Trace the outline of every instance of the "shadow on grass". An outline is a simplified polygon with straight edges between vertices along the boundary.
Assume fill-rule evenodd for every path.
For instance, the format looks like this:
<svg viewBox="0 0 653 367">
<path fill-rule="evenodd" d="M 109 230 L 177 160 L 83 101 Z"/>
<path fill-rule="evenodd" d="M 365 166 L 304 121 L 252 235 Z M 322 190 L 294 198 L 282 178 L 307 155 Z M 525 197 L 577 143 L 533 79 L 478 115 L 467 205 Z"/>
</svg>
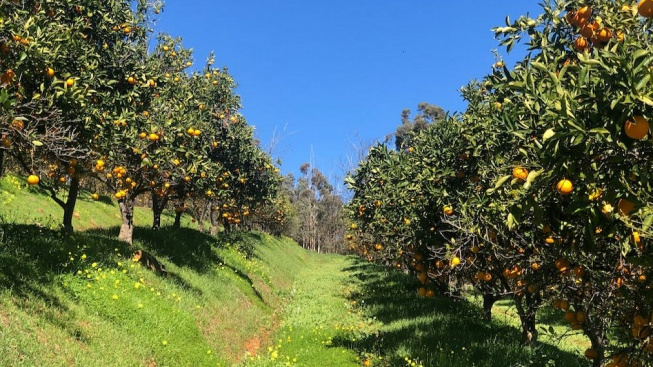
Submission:
<svg viewBox="0 0 653 367">
<path fill-rule="evenodd" d="M 228 243 L 237 243 L 240 251 L 251 257 L 254 252 L 254 248 L 250 241 L 246 241 L 247 236 L 256 235 L 243 233 L 220 234 L 216 237 L 190 228 L 183 227 L 179 228 L 165 227 L 155 230 L 143 227 L 136 227 L 134 231 L 134 241 L 142 244 L 145 250 L 160 259 L 164 258 L 179 267 L 188 268 L 200 274 L 205 274 L 214 270 L 217 264 L 221 264 L 229 269 L 251 287 L 257 298 L 264 302 L 263 297 L 254 286 L 252 279 L 245 273 L 229 264 L 217 253 L 216 249 Z M 194 287 L 181 276 L 168 269 L 168 276 L 185 289 L 201 295 L 202 291 Z M 107 237 L 115 236 L 119 231 L 118 227 L 103 229 L 95 229 L 85 232 Z M 130 248 L 131 253 L 137 248 Z"/>
<path fill-rule="evenodd" d="M 20 300 L 35 300 L 63 312 L 67 311 L 66 307 L 50 289 L 49 285 L 56 281 L 58 275 L 64 273 L 74 273 L 84 265 L 79 263 L 82 253 L 102 267 L 114 267 L 116 259 L 128 260 L 138 248 L 116 239 L 119 228 L 97 229 L 74 233 L 70 236 L 65 236 L 59 231 L 53 230 L 37 225 L 6 223 L 0 223 L 0 291 L 9 290 L 17 301 L 19 307 L 26 308 L 28 303 Z M 255 287 L 251 278 L 240 270 L 224 262 L 214 249 L 227 241 L 237 241 L 239 237 L 217 238 L 189 228 L 166 228 L 156 231 L 144 228 L 135 228 L 135 240 L 157 258 L 164 258 L 180 267 L 187 267 L 199 273 L 205 273 L 213 269 L 218 264 L 222 264 L 249 285 L 257 297 L 264 303 L 264 299 Z M 168 277 L 182 288 L 201 294 L 201 290 L 194 287 L 179 274 L 168 272 Z M 253 244 L 244 244 L 242 249 L 253 253 Z M 57 317 L 52 317 L 52 322 L 56 325 Z"/>
<path fill-rule="evenodd" d="M 346 335 L 333 340 L 334 345 L 351 349 L 363 354 L 369 353 L 384 357 L 373 366 L 397 366 L 406 365 L 406 356 L 426 366 L 581 366 L 583 362 L 580 357 L 544 343 L 534 349 L 519 347 L 520 331 L 515 328 L 495 321 L 487 322 L 482 320 L 480 307 L 468 302 L 435 297 L 431 299 L 417 298 L 415 290 L 420 286 L 415 280 L 401 273 L 386 270 L 357 259 L 354 265 L 344 270 L 351 273 L 353 281 L 359 284 L 360 292 L 351 294 L 349 298 L 365 309 L 364 313 L 384 323 L 378 333 Z"/>
</svg>

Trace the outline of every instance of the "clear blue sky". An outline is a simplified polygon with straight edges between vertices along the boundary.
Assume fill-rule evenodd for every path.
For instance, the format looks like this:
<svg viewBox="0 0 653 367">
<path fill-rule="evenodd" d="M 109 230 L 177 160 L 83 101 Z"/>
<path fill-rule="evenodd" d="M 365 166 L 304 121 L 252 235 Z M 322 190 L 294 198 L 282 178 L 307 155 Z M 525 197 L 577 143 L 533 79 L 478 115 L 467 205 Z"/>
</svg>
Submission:
<svg viewBox="0 0 653 367">
<path fill-rule="evenodd" d="M 400 121 L 400 113 L 405 108 L 415 109 L 419 101 L 436 104 L 451 112 L 464 110 L 465 106 L 457 90 L 471 79 L 484 77 L 494 62 L 492 51 L 499 47 L 490 29 L 495 26 L 503 26 L 507 15 L 513 19 L 528 12 L 534 17 L 541 12 L 536 0 L 480 0 L 464 1 L 424 0 L 337 0 L 321 1 L 299 0 L 167 0 L 164 10 L 158 17 L 156 31 L 182 37 L 185 46 L 194 49 L 197 64 L 201 66 L 210 50 L 216 53 L 216 66 L 227 66 L 239 85 L 237 92 L 242 97 L 244 114 L 265 147 L 269 146 L 274 130 L 282 139 L 273 154 L 282 159 L 282 172 L 298 175 L 299 165 L 310 160 L 312 150 L 314 165 L 328 176 L 342 176 L 342 167 L 353 141 L 369 142 L 379 139 L 394 131 Z M 500 51 L 510 65 L 521 54 L 517 51 L 506 57 L 504 49 Z"/>
</svg>

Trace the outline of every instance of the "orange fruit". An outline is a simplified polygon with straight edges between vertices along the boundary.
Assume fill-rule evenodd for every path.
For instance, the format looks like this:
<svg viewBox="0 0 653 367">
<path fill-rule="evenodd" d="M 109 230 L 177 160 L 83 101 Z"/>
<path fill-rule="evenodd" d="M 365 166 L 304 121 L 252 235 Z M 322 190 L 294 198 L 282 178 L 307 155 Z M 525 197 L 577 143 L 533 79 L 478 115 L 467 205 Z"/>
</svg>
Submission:
<svg viewBox="0 0 653 367">
<path fill-rule="evenodd" d="M 585 50 L 589 47 L 589 43 L 585 37 L 578 37 L 574 42 L 574 47 L 577 51 L 581 52 Z"/>
<path fill-rule="evenodd" d="M 637 115 L 630 118 L 632 119 L 625 122 L 624 128 L 626 135 L 632 139 L 636 139 L 637 140 L 642 139 L 648 135 L 649 127 L 649 122 L 642 116 Z"/>
<path fill-rule="evenodd" d="M 591 7 L 587 6 L 585 6 L 578 9 L 578 11 L 576 13 L 579 17 L 588 19 L 592 14 L 592 10 Z"/>
<path fill-rule="evenodd" d="M 621 198 L 618 202 L 617 207 L 619 211 L 620 214 L 626 216 L 634 209 L 635 204 L 626 198 Z"/>
<path fill-rule="evenodd" d="M 427 274 L 426 272 L 422 272 L 418 274 L 418 280 L 423 283 L 426 282 L 427 278 Z"/>
<path fill-rule="evenodd" d="M 11 146 L 11 140 L 8 138 L 3 138 L 1 142 L 1 145 L 6 148 L 7 148 Z"/>
<path fill-rule="evenodd" d="M 141 132 L 139 135 L 139 138 L 144 139 L 148 136 L 147 135 L 145 132 Z"/>
<path fill-rule="evenodd" d="M 156 84 L 154 80 L 153 79 L 149 79 L 148 82 L 149 87 L 155 87 Z"/>
<path fill-rule="evenodd" d="M 0 78 L 0 83 L 5 84 L 11 84 L 12 81 L 15 75 L 15 73 L 13 70 L 9 69 L 5 71 Z"/>
<path fill-rule="evenodd" d="M 594 29 L 593 24 L 587 24 L 581 28 L 580 33 L 582 36 L 588 39 L 591 39 L 594 35 Z"/>
<path fill-rule="evenodd" d="M 428 289 L 425 294 L 425 295 L 427 298 L 431 298 L 434 297 L 434 291 L 430 289 Z"/>
<path fill-rule="evenodd" d="M 193 134 L 194 136 L 195 129 L 191 127 L 192 128 L 188 128 L 187 133 L 187 134 L 192 136 Z"/>
<path fill-rule="evenodd" d="M 566 300 L 561 300 L 559 306 L 562 310 L 566 311 L 568 310 L 570 306 L 568 301 Z"/>
<path fill-rule="evenodd" d="M 460 264 L 461 262 L 460 258 L 459 258 L 455 256 L 451 259 L 451 266 L 452 268 Z"/>
<path fill-rule="evenodd" d="M 639 233 L 636 231 L 632 233 L 632 235 L 633 239 L 636 244 L 640 244 L 641 243 L 641 239 Z"/>
<path fill-rule="evenodd" d="M 546 243 L 549 244 L 553 244 L 555 243 L 555 239 L 551 237 L 547 237 L 545 240 Z"/>
<path fill-rule="evenodd" d="M 53 77 L 55 73 L 54 69 L 50 68 L 47 68 L 46 71 L 47 76 L 49 77 Z"/>
<path fill-rule="evenodd" d="M 91 196 L 93 200 L 97 200 L 95 201 L 99 200 L 99 195 L 97 193 L 93 193 L 95 194 L 91 194 L 93 195 Z"/>
<path fill-rule="evenodd" d="M 201 135 L 201 130 L 197 129 L 195 130 L 194 131 L 193 136 L 195 136 L 196 137 Z"/>
<path fill-rule="evenodd" d="M 418 295 L 422 297 L 424 297 L 426 293 L 426 289 L 424 287 L 420 287 L 418 290 Z"/>
<path fill-rule="evenodd" d="M 563 179 L 558 182 L 556 186 L 556 190 L 561 194 L 563 195 L 567 195 L 571 193 L 573 189 L 573 185 L 571 181 L 566 179 Z"/>
<path fill-rule="evenodd" d="M 136 83 L 136 79 L 134 77 L 130 76 L 129 78 L 128 76 L 128 83 L 132 85 L 134 85 Z"/>
<path fill-rule="evenodd" d="M 592 360 L 597 358 L 598 356 L 598 355 L 597 351 L 591 348 L 589 348 L 585 350 L 584 354 L 587 359 L 591 359 Z"/>
<path fill-rule="evenodd" d="M 597 35 L 597 39 L 601 42 L 605 42 L 609 41 L 612 37 L 612 33 L 609 29 L 605 28 L 604 28 L 600 30 Z"/>
<path fill-rule="evenodd" d="M 642 16 L 646 18 L 649 18 L 653 16 L 653 0 L 641 0 L 638 4 L 638 13 Z"/>
<path fill-rule="evenodd" d="M 156 134 L 154 133 L 151 133 L 148 138 L 149 138 L 150 141 L 157 141 L 161 138 Z"/>
<path fill-rule="evenodd" d="M 72 78 L 68 78 L 65 83 L 67 87 L 71 87 L 75 84 L 75 80 Z"/>
<path fill-rule="evenodd" d="M 34 175 L 29 175 L 27 179 L 28 184 L 32 185 L 36 185 L 38 184 L 40 180 L 38 176 Z"/>
<path fill-rule="evenodd" d="M 448 216 L 452 215 L 453 213 L 453 208 L 449 206 L 444 206 L 443 209 L 443 213 Z"/>
<path fill-rule="evenodd" d="M 528 170 L 522 167 L 518 167 L 520 166 L 514 168 L 512 173 L 513 177 L 522 180 L 526 180 L 526 179 L 528 176 Z"/>
</svg>

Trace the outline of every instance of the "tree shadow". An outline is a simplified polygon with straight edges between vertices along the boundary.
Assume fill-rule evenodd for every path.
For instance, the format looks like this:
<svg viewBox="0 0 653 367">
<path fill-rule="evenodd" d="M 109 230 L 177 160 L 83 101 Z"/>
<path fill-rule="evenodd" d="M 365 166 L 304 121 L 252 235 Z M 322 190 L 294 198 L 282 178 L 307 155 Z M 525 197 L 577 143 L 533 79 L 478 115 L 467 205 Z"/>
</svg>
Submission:
<svg viewBox="0 0 653 367">
<path fill-rule="evenodd" d="M 228 243 L 238 244 L 237 250 L 249 257 L 254 256 L 254 247 L 251 241 L 243 240 L 250 234 L 236 233 L 222 233 L 217 236 L 213 236 L 194 229 L 183 227 L 179 228 L 169 227 L 164 227 L 158 230 L 154 230 L 150 228 L 137 227 L 134 232 L 134 239 L 143 245 L 146 251 L 158 258 L 164 258 L 179 267 L 188 268 L 200 274 L 205 274 L 214 270 L 218 264 L 222 264 L 250 286 L 258 299 L 265 303 L 264 299 L 255 287 L 252 279 L 246 274 L 228 263 L 220 256 L 216 250 Z M 173 277 L 175 281 L 183 287 L 201 293 L 202 291 L 194 287 L 178 274 L 168 271 L 168 276 Z M 114 234 L 118 229 L 114 228 L 106 230 L 100 230 L 100 232 L 108 231 Z"/>
<path fill-rule="evenodd" d="M 60 231 L 51 229 L 35 224 L 1 223 L 0 228 L 0 291 L 9 291 L 11 295 L 11 302 L 20 309 L 30 314 L 38 314 L 45 321 L 63 330 L 76 340 L 83 341 L 88 340 L 82 330 L 69 320 L 74 319 L 73 312 L 63 300 L 57 295 L 53 284 L 58 281 L 60 274 L 73 273 L 79 268 L 77 262 L 82 253 L 92 259 L 105 259 L 108 264 L 108 259 L 115 258 L 116 253 L 127 250 L 126 244 L 101 236 L 83 233 L 77 233 L 67 236 Z"/>
<path fill-rule="evenodd" d="M 383 361 L 374 365 L 389 366 L 406 365 L 406 355 L 425 366 L 456 366 L 460 365 L 491 366 L 581 366 L 581 357 L 542 342 L 538 348 L 531 349 L 519 347 L 520 332 L 517 328 L 495 321 L 483 321 L 479 307 L 465 300 L 454 300 L 442 297 L 428 298 L 418 298 L 415 290 L 422 285 L 411 277 L 396 271 L 390 271 L 356 259 L 354 264 L 343 270 L 350 273 L 352 281 L 360 291 L 349 294 L 349 298 L 364 309 L 364 314 L 385 324 L 377 333 L 343 335 L 333 340 L 333 345 L 351 349 L 363 354 L 383 355 Z"/>
</svg>

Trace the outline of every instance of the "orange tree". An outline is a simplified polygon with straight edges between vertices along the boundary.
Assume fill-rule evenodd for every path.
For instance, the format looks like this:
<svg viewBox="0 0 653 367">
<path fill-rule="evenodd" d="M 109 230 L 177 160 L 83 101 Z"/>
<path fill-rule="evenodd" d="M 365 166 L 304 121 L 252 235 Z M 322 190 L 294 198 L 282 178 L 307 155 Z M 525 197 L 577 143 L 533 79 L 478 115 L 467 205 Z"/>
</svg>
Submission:
<svg viewBox="0 0 653 367">
<path fill-rule="evenodd" d="M 279 170 L 273 163 L 270 156 L 261 149 L 253 137 L 253 129 L 246 121 L 242 115 L 224 112 L 217 112 L 218 118 L 213 122 L 214 138 L 217 143 L 210 151 L 209 156 L 212 162 L 220 168 L 217 180 L 212 182 L 214 195 L 210 199 L 212 227 L 217 225 L 217 221 L 221 221 L 223 228 L 228 230 L 234 225 L 238 226 L 245 222 L 250 215 L 273 203 L 281 182 Z"/>
<path fill-rule="evenodd" d="M 6 21 L 0 26 L 0 39 L 3 56 L 0 67 L 3 71 L 2 84 L 3 113 L 0 127 L 2 135 L 2 149 L 9 152 L 24 170 L 32 174 L 29 179 L 30 184 L 39 184 L 50 191 L 52 197 L 64 210 L 63 226 L 66 231 L 72 231 L 72 218 L 81 178 L 90 170 L 87 159 L 92 149 L 91 142 L 100 120 L 94 118 L 103 109 L 102 102 L 110 101 L 114 104 L 127 104 L 132 97 L 127 89 L 119 87 L 124 68 L 139 68 L 135 62 L 138 52 L 137 41 L 145 36 L 147 5 L 142 1 L 109 1 L 89 1 L 82 6 L 60 1 L 41 2 L 37 1 L 7 2 L 1 10 Z M 64 187 L 68 187 L 66 201 L 57 196 Z"/>
<path fill-rule="evenodd" d="M 416 143 L 395 153 L 378 146 L 348 180 L 355 193 L 349 207 L 352 229 L 350 236 L 364 256 L 384 262 L 406 255 L 423 282 L 429 281 L 426 259 L 439 258 L 436 266 L 442 275 L 465 275 L 465 265 L 478 266 L 481 277 L 501 280 L 495 290 L 509 291 L 524 308 L 519 314 L 531 320 L 525 332 L 534 332 L 534 314 L 543 297 L 550 298 L 555 306 L 566 311 L 565 318 L 573 329 L 584 331 L 593 344 L 585 355 L 600 366 L 610 353 L 613 366 L 650 361 L 650 252 L 645 243 L 650 236 L 650 143 L 647 119 L 650 113 L 650 39 L 644 28 L 650 23 L 636 14 L 648 15 L 649 2 L 641 1 L 638 8 L 616 1 L 545 3 L 544 14 L 536 19 L 523 18 L 495 30 L 509 48 L 521 37 L 528 34 L 530 54 L 512 70 L 500 65 L 473 94 L 481 94 L 462 118 L 463 127 L 432 127 L 424 136 L 432 133 L 431 143 Z M 432 154 L 434 160 L 402 158 L 422 151 L 446 150 Z M 395 178 L 387 194 L 377 186 L 390 174 Z M 438 242 L 423 233 L 426 229 L 446 235 Z M 480 183 L 475 188 L 461 181 L 470 175 Z M 398 240 L 395 247 L 379 242 L 383 239 Z M 474 121 L 490 121 L 492 126 L 474 125 Z M 384 200 L 388 198 L 388 212 L 383 214 Z M 439 219 L 433 214 L 440 210 L 446 216 Z M 405 227 L 417 222 L 425 223 L 410 229 Z M 462 162 L 455 163 L 455 157 L 462 154 Z M 472 257 L 461 243 L 468 243 Z"/>
<path fill-rule="evenodd" d="M 551 290 L 557 294 L 555 305 L 569 309 L 564 317 L 574 329 L 582 329 L 592 342 L 592 348 L 586 352 L 598 367 L 611 354 L 615 366 L 651 361 L 648 331 L 651 313 L 650 268 L 650 251 L 645 244 L 652 218 L 650 209 L 651 193 L 649 182 L 651 143 L 646 119 L 651 113 L 650 63 L 651 39 L 646 27 L 650 24 L 632 4 L 620 1 L 575 1 L 568 4 L 546 4 L 543 15 L 535 19 L 522 18 L 496 31 L 508 47 L 527 33 L 530 52 L 518 67 L 488 81 L 491 88 L 517 105 L 506 127 L 522 140 L 520 147 L 530 156 L 537 157 L 536 166 L 542 174 L 525 187 L 522 201 L 510 207 L 511 218 L 516 222 L 528 221 L 550 233 L 541 235 L 551 246 L 542 246 L 541 257 L 558 269 L 558 286 Z M 640 8 L 650 6 L 647 1 L 641 1 Z"/>
</svg>

